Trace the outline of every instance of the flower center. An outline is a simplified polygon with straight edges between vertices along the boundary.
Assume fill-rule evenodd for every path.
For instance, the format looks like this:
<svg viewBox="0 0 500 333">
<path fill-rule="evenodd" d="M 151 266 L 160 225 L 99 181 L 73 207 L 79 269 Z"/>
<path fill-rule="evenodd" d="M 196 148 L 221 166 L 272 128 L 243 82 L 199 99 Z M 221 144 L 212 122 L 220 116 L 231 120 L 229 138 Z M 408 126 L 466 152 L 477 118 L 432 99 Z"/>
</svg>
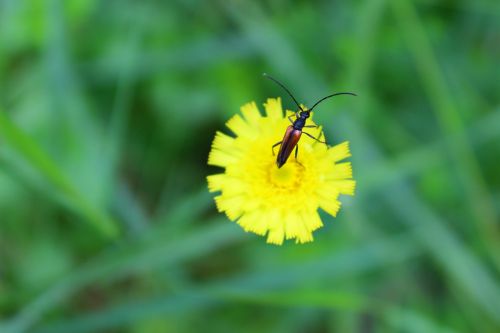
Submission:
<svg viewBox="0 0 500 333">
<path fill-rule="evenodd" d="M 289 161 L 279 169 L 273 160 L 273 164 L 269 166 L 269 179 L 272 184 L 277 187 L 285 189 L 291 189 L 295 187 L 299 184 L 302 177 L 303 167 L 294 161 Z"/>
</svg>

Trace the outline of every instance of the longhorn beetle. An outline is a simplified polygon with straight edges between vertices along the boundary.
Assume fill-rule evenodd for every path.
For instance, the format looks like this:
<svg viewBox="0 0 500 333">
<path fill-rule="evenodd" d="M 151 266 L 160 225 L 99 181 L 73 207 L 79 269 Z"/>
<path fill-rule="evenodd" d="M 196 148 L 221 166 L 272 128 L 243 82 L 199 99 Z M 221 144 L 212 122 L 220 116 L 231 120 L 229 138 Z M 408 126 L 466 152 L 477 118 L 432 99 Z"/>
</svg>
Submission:
<svg viewBox="0 0 500 333">
<path fill-rule="evenodd" d="M 284 89 L 293 100 L 299 109 L 295 114 L 295 120 L 292 120 L 292 115 L 288 117 L 289 121 L 293 124 L 287 128 L 282 141 L 278 142 L 272 146 L 272 152 L 275 156 L 274 149 L 276 146 L 281 145 L 276 160 L 278 168 L 281 168 L 286 162 L 295 147 L 295 159 L 297 159 L 298 151 L 298 142 L 302 134 L 304 134 L 321 143 L 327 144 L 326 141 L 322 141 L 310 134 L 301 130 L 304 128 L 316 128 L 319 126 L 313 125 L 306 125 L 306 121 L 315 107 L 323 101 L 331 97 L 339 95 L 350 95 L 357 96 L 356 94 L 348 92 L 335 93 L 322 98 L 313 105 L 312 108 L 304 110 L 291 93 L 282 83 L 265 73 L 262 75 L 273 81 Z"/>
</svg>

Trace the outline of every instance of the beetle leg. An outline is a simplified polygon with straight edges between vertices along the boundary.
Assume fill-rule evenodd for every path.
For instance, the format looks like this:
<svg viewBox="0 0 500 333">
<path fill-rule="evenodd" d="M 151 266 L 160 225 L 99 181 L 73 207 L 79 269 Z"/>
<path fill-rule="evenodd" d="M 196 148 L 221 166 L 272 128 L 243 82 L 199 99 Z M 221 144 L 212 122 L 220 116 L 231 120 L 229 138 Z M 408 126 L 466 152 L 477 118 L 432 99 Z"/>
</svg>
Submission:
<svg viewBox="0 0 500 333">
<path fill-rule="evenodd" d="M 302 163 L 301 163 L 297 160 L 298 152 L 298 145 L 296 145 L 295 150 L 295 161 L 300 165 L 303 167 Z"/>
<path fill-rule="evenodd" d="M 292 120 L 292 118 L 294 115 L 297 120 L 299 117 L 299 112 L 297 112 L 293 115 L 288 116 L 289 121 L 293 124 L 294 124 L 294 120 Z"/>
<path fill-rule="evenodd" d="M 325 138 L 325 142 L 324 140 L 325 145 L 329 148 L 332 146 L 330 145 L 326 142 L 326 136 Z M 324 136 L 324 132 L 322 130 L 318 138 L 319 139 L 322 137 L 320 136 Z"/>
<path fill-rule="evenodd" d="M 308 125 L 304 126 L 304 128 L 317 128 L 320 126 L 316 125 Z"/>
<path fill-rule="evenodd" d="M 274 150 L 274 148 L 283 142 L 284 141 L 279 141 L 281 142 L 278 142 L 272 146 L 272 150 L 273 156 L 275 155 Z"/>
<path fill-rule="evenodd" d="M 326 141 L 322 141 L 317 138 L 316 138 L 312 135 L 306 132 L 301 132 L 304 134 L 305 134 L 314 140 L 324 144 L 328 146 L 327 142 Z M 321 133 L 320 136 L 318 137 L 321 137 Z"/>
</svg>

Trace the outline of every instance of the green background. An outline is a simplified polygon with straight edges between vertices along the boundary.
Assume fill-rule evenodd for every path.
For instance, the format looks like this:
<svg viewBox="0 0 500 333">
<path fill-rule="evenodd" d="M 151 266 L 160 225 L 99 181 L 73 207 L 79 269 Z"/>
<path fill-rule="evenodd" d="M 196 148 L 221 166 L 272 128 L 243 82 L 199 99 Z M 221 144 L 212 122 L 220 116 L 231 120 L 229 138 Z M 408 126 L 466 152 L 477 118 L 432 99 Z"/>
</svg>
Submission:
<svg viewBox="0 0 500 333">
<path fill-rule="evenodd" d="M 498 1 L 369 0 L 359 1 L 194 1 L 0 0 L 0 332 L 500 332 L 500 173 L 500 6 Z M 292 102 L 278 86 L 260 76 L 266 71 L 284 82 L 305 105 L 335 91 L 354 91 L 360 96 L 331 99 L 319 108 L 316 117 L 332 144 L 350 140 L 357 189 L 355 197 L 342 197 L 343 206 L 337 219 L 324 215 L 325 227 L 315 233 L 315 242 L 304 245 L 267 246 L 263 237 L 245 233 L 216 211 L 204 177 L 222 170 L 205 165 L 215 132 L 248 101 L 260 105 L 269 97 L 282 96 L 285 107 L 293 108 Z"/>
</svg>

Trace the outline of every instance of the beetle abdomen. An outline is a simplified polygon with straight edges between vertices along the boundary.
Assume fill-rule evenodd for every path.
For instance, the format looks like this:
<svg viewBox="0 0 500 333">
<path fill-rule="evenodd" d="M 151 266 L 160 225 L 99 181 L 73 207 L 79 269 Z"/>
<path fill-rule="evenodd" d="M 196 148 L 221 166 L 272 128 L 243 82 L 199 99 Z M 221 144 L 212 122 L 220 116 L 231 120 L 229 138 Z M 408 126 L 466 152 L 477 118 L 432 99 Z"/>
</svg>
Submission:
<svg viewBox="0 0 500 333">
<path fill-rule="evenodd" d="M 295 129 L 293 126 L 288 126 L 286 131 L 282 142 L 280 148 L 277 158 L 276 162 L 279 169 L 285 164 L 291 153 L 296 146 L 303 131 Z"/>
</svg>

